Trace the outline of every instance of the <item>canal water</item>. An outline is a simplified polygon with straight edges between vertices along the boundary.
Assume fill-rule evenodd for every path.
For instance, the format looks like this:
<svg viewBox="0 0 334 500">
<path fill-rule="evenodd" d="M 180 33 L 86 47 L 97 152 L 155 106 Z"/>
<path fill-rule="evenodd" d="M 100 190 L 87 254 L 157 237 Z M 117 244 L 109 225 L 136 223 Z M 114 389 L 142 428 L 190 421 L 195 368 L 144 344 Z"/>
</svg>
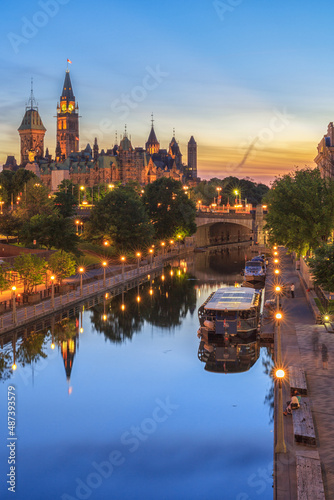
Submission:
<svg viewBox="0 0 334 500">
<path fill-rule="evenodd" d="M 13 359 L 13 342 L 6 342 L 0 350 L 0 398 L 1 404 L 0 427 L 0 498 L 22 500 L 71 500 L 76 499 L 107 500 L 240 500 L 272 498 L 273 420 L 273 385 L 269 374 L 271 366 L 270 346 L 263 346 L 254 339 L 247 345 L 230 347 L 229 354 L 213 361 L 201 349 L 197 332 L 199 325 L 197 310 L 210 293 L 221 284 L 232 284 L 243 281 L 240 271 L 251 250 L 241 246 L 212 252 L 194 254 L 175 262 L 155 279 L 112 299 L 108 297 L 94 307 L 40 332 L 31 332 L 14 339 L 16 371 L 11 370 Z M 9 436 L 7 406 L 8 392 L 15 394 L 15 440 Z M 8 491 L 10 466 L 7 462 L 14 457 L 16 464 L 11 476 L 15 483 L 15 494 Z"/>
</svg>

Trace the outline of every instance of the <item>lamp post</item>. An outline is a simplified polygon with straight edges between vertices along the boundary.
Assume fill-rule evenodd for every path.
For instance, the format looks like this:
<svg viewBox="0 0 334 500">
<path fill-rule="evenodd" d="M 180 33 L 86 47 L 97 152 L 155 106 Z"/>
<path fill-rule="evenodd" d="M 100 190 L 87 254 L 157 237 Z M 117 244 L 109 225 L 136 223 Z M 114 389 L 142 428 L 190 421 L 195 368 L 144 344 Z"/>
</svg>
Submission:
<svg viewBox="0 0 334 500">
<path fill-rule="evenodd" d="M 82 267 L 79 268 L 80 278 L 80 296 L 84 295 L 83 294 L 83 276 L 84 268 Z"/>
<path fill-rule="evenodd" d="M 107 262 L 105 261 L 102 262 L 103 270 L 103 286 L 106 287 L 106 270 Z"/>
<path fill-rule="evenodd" d="M 51 306 L 53 310 L 54 308 L 54 284 L 55 276 L 53 275 L 50 277 L 51 281 Z"/>
<path fill-rule="evenodd" d="M 80 189 L 78 191 L 79 202 L 78 205 L 80 209 L 80 190 L 83 191 L 85 190 L 85 187 L 84 186 L 80 186 Z"/>
<path fill-rule="evenodd" d="M 78 220 L 75 221 L 76 227 L 76 232 L 78 235 L 79 229 L 79 227 L 80 221 Z"/>
<path fill-rule="evenodd" d="M 281 339 L 280 322 L 282 318 L 282 313 L 278 312 L 277 312 L 275 316 L 275 317 L 277 321 L 277 351 L 276 364 L 279 366 L 281 366 L 282 362 L 281 355 Z"/>
<path fill-rule="evenodd" d="M 277 308 L 278 312 L 280 308 L 279 300 L 279 296 L 281 292 L 282 291 L 281 286 L 277 285 L 275 286 L 275 290 L 277 301 Z"/>
<path fill-rule="evenodd" d="M 278 380 L 279 384 L 278 395 L 278 404 L 277 427 L 277 435 L 276 440 L 275 453 L 286 453 L 286 445 L 284 439 L 284 432 L 283 409 L 282 385 L 282 380 L 285 375 L 285 371 L 280 368 L 276 370 L 275 375 Z"/>
<path fill-rule="evenodd" d="M 1 209 L 0 214 L 3 215 L 3 207 L 4 201 L 0 201 L 0 203 Z"/>
<path fill-rule="evenodd" d="M 16 293 L 15 295 L 16 290 L 16 286 L 12 286 L 12 299 L 13 303 L 12 314 L 12 320 L 15 325 L 17 322 L 16 304 Z"/>
<path fill-rule="evenodd" d="M 220 205 L 221 201 L 220 193 L 222 190 L 221 186 L 216 188 L 217 192 L 217 205 Z"/>
<path fill-rule="evenodd" d="M 124 280 L 124 266 L 126 258 L 125 256 L 121 256 L 122 268 L 122 280 Z"/>
<path fill-rule="evenodd" d="M 275 276 L 277 276 L 277 278 L 280 273 L 279 269 L 275 269 L 274 272 Z"/>
<path fill-rule="evenodd" d="M 137 274 L 139 274 L 140 261 L 141 257 L 141 253 L 139 252 L 136 253 L 137 261 Z"/>
<path fill-rule="evenodd" d="M 151 249 L 149 249 L 149 251 L 151 258 L 151 266 L 152 268 L 153 260 L 153 255 L 154 251 L 151 247 Z"/>
<path fill-rule="evenodd" d="M 162 259 L 164 256 L 165 242 L 161 242 L 162 252 Z"/>
</svg>

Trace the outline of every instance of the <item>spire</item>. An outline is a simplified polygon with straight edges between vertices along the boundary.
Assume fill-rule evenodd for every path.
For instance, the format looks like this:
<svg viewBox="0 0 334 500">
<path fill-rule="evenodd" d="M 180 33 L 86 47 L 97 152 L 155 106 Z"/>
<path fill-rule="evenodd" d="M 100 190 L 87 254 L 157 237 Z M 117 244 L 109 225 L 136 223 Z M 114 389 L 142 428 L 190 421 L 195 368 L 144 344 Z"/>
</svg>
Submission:
<svg viewBox="0 0 334 500">
<path fill-rule="evenodd" d="M 175 128 L 173 128 L 173 137 L 175 140 Z"/>
<path fill-rule="evenodd" d="M 26 109 L 35 110 L 33 109 L 37 110 L 37 103 L 34 97 L 33 90 L 33 78 L 31 78 L 31 90 L 30 97 L 27 104 Z"/>
<path fill-rule="evenodd" d="M 65 75 L 63 89 L 61 97 L 61 101 L 65 101 L 63 100 L 70 101 L 75 101 L 75 98 L 73 92 L 70 76 L 70 72 L 67 68 Z"/>
</svg>

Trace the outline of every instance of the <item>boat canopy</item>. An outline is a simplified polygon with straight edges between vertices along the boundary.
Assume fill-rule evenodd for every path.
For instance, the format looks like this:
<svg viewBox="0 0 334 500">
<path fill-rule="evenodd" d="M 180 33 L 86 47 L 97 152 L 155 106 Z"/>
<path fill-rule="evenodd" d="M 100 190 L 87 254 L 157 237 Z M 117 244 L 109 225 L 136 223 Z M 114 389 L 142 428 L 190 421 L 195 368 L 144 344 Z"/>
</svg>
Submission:
<svg viewBox="0 0 334 500">
<path fill-rule="evenodd" d="M 254 289 L 250 288 L 242 288 L 224 287 L 217 290 L 213 295 L 209 301 L 205 304 L 204 308 L 207 310 L 214 310 L 218 311 L 220 310 L 239 311 L 248 310 L 255 305 L 258 294 Z"/>
</svg>

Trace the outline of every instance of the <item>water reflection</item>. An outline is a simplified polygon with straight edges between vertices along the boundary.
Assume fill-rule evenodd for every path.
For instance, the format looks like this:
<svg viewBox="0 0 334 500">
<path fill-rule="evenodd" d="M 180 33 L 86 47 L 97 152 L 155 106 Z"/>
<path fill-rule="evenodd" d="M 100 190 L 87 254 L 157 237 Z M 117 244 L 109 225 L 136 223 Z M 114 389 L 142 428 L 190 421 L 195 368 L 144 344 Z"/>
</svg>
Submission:
<svg viewBox="0 0 334 500">
<path fill-rule="evenodd" d="M 196 309 L 196 292 L 195 283 L 189 273 L 180 272 L 174 268 L 166 268 L 161 276 L 151 281 L 129 291 L 125 294 L 117 296 L 107 300 L 91 309 L 91 321 L 96 331 L 100 333 L 104 333 L 105 337 L 115 343 L 121 343 L 133 337 L 134 333 L 139 333 L 145 322 L 158 327 L 170 330 L 181 325 L 188 312 L 192 315 Z"/>
<path fill-rule="evenodd" d="M 220 373 L 239 373 L 247 371 L 253 366 L 258 359 L 260 354 L 260 340 L 254 335 L 247 340 L 243 340 L 237 337 L 231 337 L 221 341 L 213 342 L 209 342 L 208 335 L 201 329 L 198 334 L 200 341 L 198 352 L 198 358 L 205 363 L 205 370 Z"/>
</svg>

